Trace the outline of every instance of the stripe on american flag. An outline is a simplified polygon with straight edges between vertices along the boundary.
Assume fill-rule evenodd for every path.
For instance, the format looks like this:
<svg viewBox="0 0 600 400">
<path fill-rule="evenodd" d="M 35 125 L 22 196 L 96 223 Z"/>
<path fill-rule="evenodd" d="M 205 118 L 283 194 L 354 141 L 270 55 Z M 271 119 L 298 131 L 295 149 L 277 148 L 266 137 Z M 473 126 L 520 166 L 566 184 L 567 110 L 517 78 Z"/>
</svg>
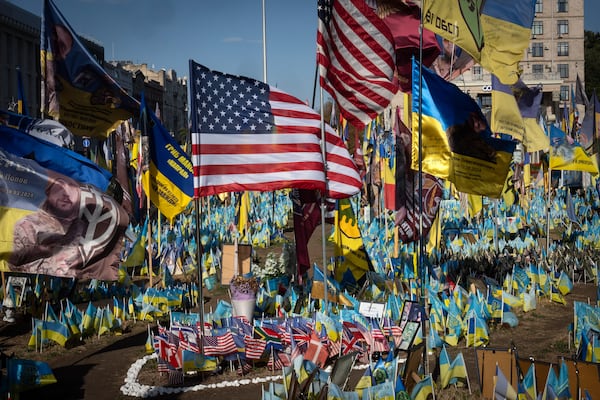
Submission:
<svg viewBox="0 0 600 400">
<path fill-rule="evenodd" d="M 326 125 L 325 134 L 327 165 L 327 183 L 320 144 L 321 134 L 321 116 L 297 98 L 257 80 L 213 71 L 190 60 L 192 99 L 192 162 L 194 169 L 195 197 L 212 195 L 224 192 L 252 190 L 257 191 L 270 191 L 287 188 L 313 189 L 326 192 L 326 196 L 333 199 L 349 197 L 359 192 L 362 184 L 358 171 L 343 142 L 330 126 Z"/>
<path fill-rule="evenodd" d="M 398 90 L 397 84 L 393 82 L 395 67 L 395 58 L 394 39 L 386 24 L 381 20 L 364 0 L 319 0 L 318 7 L 317 61 L 319 68 L 321 86 L 335 98 L 344 117 L 356 127 L 361 128 L 387 107 Z"/>
<path fill-rule="evenodd" d="M 246 353 L 246 358 L 251 359 L 260 359 L 266 348 L 266 342 L 264 339 L 254 338 L 250 336 L 245 336 L 244 338 L 246 349 L 245 347 Z"/>
</svg>

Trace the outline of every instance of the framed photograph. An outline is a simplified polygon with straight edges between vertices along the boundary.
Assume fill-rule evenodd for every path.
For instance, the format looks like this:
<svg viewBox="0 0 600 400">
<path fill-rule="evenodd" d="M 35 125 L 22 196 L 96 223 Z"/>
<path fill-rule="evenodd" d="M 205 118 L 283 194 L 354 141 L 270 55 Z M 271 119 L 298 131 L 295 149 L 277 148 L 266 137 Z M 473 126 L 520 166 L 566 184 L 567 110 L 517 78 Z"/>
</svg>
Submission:
<svg viewBox="0 0 600 400">
<path fill-rule="evenodd" d="M 422 309 L 418 303 L 414 301 L 406 300 L 405 299 L 402 309 L 400 317 L 400 323 L 399 325 L 402 330 L 408 321 L 420 322 L 420 319 L 416 319 L 419 315 L 419 309 Z"/>
<path fill-rule="evenodd" d="M 407 321 L 407 322 L 402 332 L 401 341 L 398 347 L 401 350 L 408 351 L 412 344 L 421 325 L 420 322 L 411 321 Z"/>
</svg>

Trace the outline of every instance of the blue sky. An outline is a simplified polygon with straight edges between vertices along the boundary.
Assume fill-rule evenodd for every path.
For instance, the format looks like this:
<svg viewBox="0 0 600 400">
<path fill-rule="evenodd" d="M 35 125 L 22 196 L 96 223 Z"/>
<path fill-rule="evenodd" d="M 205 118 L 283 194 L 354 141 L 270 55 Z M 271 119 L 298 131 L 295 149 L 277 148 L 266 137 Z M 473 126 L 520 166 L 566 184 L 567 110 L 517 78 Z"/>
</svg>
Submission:
<svg viewBox="0 0 600 400">
<path fill-rule="evenodd" d="M 136 63 L 145 63 L 156 68 L 174 69 L 179 76 L 189 76 L 189 58 L 212 69 L 228 73 L 243 75 L 263 80 L 262 9 L 262 0 L 70 0 L 53 0 L 56 5 L 77 33 L 100 42 L 105 47 L 105 59 L 130 60 Z M 301 99 L 311 102 L 316 62 L 316 32 L 317 26 L 316 1 L 296 0 L 265 0 L 267 82 Z M 42 13 L 43 0 L 9 0 L 20 7 L 37 15 Z"/>
<path fill-rule="evenodd" d="M 189 76 L 189 58 L 212 69 L 228 73 L 243 75 L 263 80 L 262 10 L 263 0 L 53 0 L 57 6 L 78 34 L 95 39 L 105 46 L 105 59 L 130 60 L 136 63 L 145 63 L 156 68 L 174 69 L 179 76 Z M 265 0 L 267 82 L 303 100 L 312 101 L 316 60 L 316 31 L 317 27 L 316 0 Z M 585 29 L 600 32 L 600 0 L 584 0 Z M 41 15 L 43 0 L 9 0 L 19 6 L 37 15 Z"/>
</svg>

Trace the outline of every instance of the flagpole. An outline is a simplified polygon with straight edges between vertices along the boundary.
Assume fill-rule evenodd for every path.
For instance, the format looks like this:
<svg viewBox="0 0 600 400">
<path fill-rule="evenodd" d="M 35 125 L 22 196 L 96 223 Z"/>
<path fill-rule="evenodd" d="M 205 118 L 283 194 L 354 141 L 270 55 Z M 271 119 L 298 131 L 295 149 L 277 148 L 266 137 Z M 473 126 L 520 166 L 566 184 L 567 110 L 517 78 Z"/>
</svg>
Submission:
<svg viewBox="0 0 600 400">
<path fill-rule="evenodd" d="M 139 158 L 141 155 L 142 163 L 141 167 L 142 169 L 142 181 L 146 179 L 150 180 L 149 173 L 149 139 L 147 129 L 147 118 L 146 111 L 145 108 L 142 112 L 142 117 L 140 122 L 142 128 L 140 133 Z M 150 197 L 150 193 L 146 193 L 146 217 L 148 222 L 147 229 L 147 245 L 146 249 L 148 254 L 148 265 L 149 287 L 153 288 L 152 257 L 152 224 L 150 220 L 150 212 L 151 206 Z M 149 177 L 145 178 L 146 172 L 147 172 Z M 148 187 L 150 187 L 150 183 L 148 181 Z M 144 95 L 142 92 L 142 100 Z M 143 101 L 144 105 L 145 101 Z"/>
<path fill-rule="evenodd" d="M 263 51 L 263 80 L 266 84 L 267 82 L 267 66 L 266 43 L 266 19 L 265 4 L 265 0 L 262 0 L 262 31 L 263 41 L 262 45 Z"/>
<path fill-rule="evenodd" d="M 204 354 L 203 338 L 204 336 L 204 307 L 203 284 L 203 276 L 201 259 L 202 255 L 202 245 L 200 240 L 201 236 L 201 221 L 200 217 L 201 213 L 201 206 L 200 197 L 195 197 L 196 231 L 197 244 L 196 249 L 196 262 L 197 266 L 199 299 L 198 298 L 199 315 L 201 328 L 199 329 L 200 333 L 200 346 L 201 354 Z"/>
<path fill-rule="evenodd" d="M 266 11 L 265 0 L 262 0 L 262 18 L 263 56 L 263 81 L 267 84 L 267 59 L 266 36 Z M 276 220 L 275 219 L 275 199 L 276 201 L 275 191 L 272 191 L 271 193 L 272 209 L 272 221 Z M 267 248 L 270 244 L 271 231 L 269 226 L 267 226 L 268 233 L 267 242 Z M 250 238 L 249 238 L 250 245 L 252 242 Z"/>
<path fill-rule="evenodd" d="M 548 261 L 548 257 L 550 238 L 550 216 L 551 198 L 550 200 L 552 183 L 551 176 L 552 170 L 550 165 L 550 161 L 551 153 L 548 162 L 548 187 L 547 191 L 546 210 L 546 258 Z M 552 148 L 550 148 L 550 152 L 552 152 Z"/>
<path fill-rule="evenodd" d="M 424 251 L 423 230 L 423 183 L 422 136 L 422 110 L 423 80 L 422 76 L 423 44 L 423 13 L 421 9 L 419 28 L 419 78 L 418 129 L 418 160 L 419 180 L 418 184 L 419 192 L 418 202 L 419 206 L 419 239 L 418 262 L 418 269 L 420 277 L 420 303 L 426 310 L 425 291 L 425 272 L 424 263 L 422 259 Z M 429 372 L 429 365 L 427 348 L 426 319 L 424 315 L 421 322 L 421 326 L 424 345 L 423 348 L 423 371 L 426 376 Z"/>
<path fill-rule="evenodd" d="M 320 199 L 321 217 L 322 247 L 323 266 L 322 267 L 324 278 L 324 307 L 321 308 L 327 313 L 328 307 L 328 277 L 327 270 L 326 249 L 325 216 L 326 210 L 325 197 L 326 189 Z M 324 165 L 325 185 L 327 188 L 327 163 L 326 148 L 325 127 L 324 116 L 323 89 L 321 86 L 320 91 L 320 104 L 321 126 L 321 145 L 322 157 Z"/>
</svg>

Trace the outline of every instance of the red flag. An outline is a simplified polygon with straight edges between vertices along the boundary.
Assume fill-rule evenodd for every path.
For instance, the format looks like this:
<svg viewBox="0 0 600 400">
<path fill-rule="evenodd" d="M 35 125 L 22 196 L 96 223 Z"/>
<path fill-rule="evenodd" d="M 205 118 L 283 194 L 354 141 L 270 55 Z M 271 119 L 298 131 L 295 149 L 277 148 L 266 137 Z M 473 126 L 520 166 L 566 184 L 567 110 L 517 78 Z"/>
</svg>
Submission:
<svg viewBox="0 0 600 400">
<path fill-rule="evenodd" d="M 395 63 L 394 56 L 394 40 L 387 26 L 363 0 L 319 0 L 318 6 L 317 62 L 319 69 L 321 86 L 336 100 L 343 116 L 357 128 L 361 128 L 387 107 L 398 90 L 397 84 L 394 80 Z"/>
<path fill-rule="evenodd" d="M 396 58 L 396 65 L 400 90 L 409 94 L 412 90 L 412 81 L 411 77 L 412 67 L 411 58 L 419 56 L 419 52 L 420 36 L 419 32 L 420 22 L 420 7 L 415 4 L 398 2 L 394 5 L 399 8 L 394 12 L 384 17 L 383 20 L 388 27 L 394 38 Z M 422 37 L 423 41 L 422 52 L 422 64 L 429 67 L 441 52 L 434 33 L 424 28 Z"/>
<path fill-rule="evenodd" d="M 328 198 L 346 198 L 360 192 L 361 184 L 359 173 L 343 141 L 329 125 L 325 125 L 326 172 L 321 149 L 321 124 L 320 115 L 300 100 L 278 89 L 254 79 L 226 74 L 211 70 L 190 60 L 192 103 L 192 161 L 194 169 L 195 197 L 235 191 L 270 191 L 288 188 L 310 189 L 325 192 Z"/>
<path fill-rule="evenodd" d="M 293 190 L 292 194 L 294 225 L 294 230 L 296 246 L 297 270 L 298 276 L 302 276 L 305 272 L 309 270 L 311 266 L 308 248 L 308 243 L 315 229 L 321 222 L 320 202 L 315 191 L 305 190 Z"/>
</svg>

